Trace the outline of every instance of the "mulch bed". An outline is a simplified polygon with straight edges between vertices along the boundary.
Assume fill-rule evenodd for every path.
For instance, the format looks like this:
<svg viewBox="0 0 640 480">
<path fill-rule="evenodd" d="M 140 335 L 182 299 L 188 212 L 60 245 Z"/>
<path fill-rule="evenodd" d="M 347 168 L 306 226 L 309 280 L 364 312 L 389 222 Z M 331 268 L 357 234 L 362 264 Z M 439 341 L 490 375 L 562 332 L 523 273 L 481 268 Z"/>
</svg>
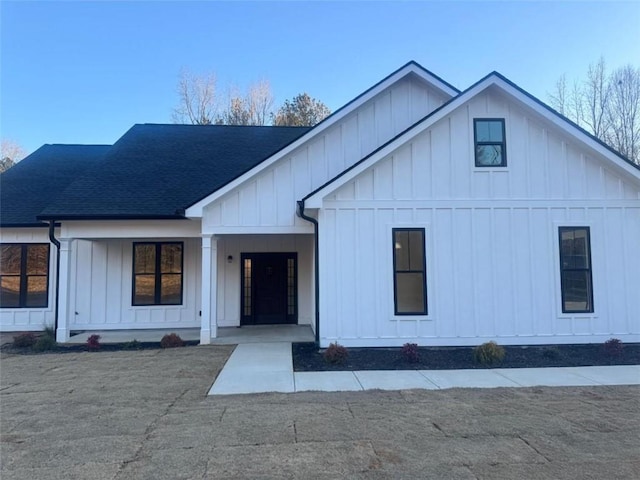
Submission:
<svg viewBox="0 0 640 480">
<path fill-rule="evenodd" d="M 91 350 L 84 344 L 72 345 L 64 345 L 58 344 L 50 350 L 37 351 L 30 347 L 16 347 L 11 343 L 6 343 L 0 347 L 0 352 L 7 354 L 30 355 L 35 355 L 53 353 L 64 353 L 91 352 L 105 352 L 141 350 L 145 350 L 162 349 L 160 342 L 124 342 L 126 343 L 105 344 L 101 344 L 99 348 Z M 184 341 L 184 346 L 195 346 L 199 345 L 199 341 Z"/>
<path fill-rule="evenodd" d="M 640 365 L 640 344 L 624 344 L 621 355 L 608 355 L 601 344 L 526 346 L 504 346 L 506 354 L 502 363 L 490 365 L 480 365 L 473 360 L 473 347 L 418 347 L 419 357 L 418 362 L 411 362 L 405 359 L 400 348 L 348 348 L 348 359 L 340 365 L 331 364 L 324 360 L 322 353 L 313 343 L 294 343 L 292 348 L 294 371 L 338 371 L 361 370 L 434 370 L 457 369 L 558 367 L 617 365 Z"/>
</svg>

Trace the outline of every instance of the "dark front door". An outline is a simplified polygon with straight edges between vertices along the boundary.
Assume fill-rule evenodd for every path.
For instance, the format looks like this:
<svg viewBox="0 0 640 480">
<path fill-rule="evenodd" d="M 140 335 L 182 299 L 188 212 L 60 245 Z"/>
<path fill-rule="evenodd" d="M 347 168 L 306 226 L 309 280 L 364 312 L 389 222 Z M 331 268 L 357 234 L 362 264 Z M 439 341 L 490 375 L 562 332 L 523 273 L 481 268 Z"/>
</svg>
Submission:
<svg viewBox="0 0 640 480">
<path fill-rule="evenodd" d="M 241 325 L 252 325 L 297 323 L 297 253 L 248 253 L 242 255 L 242 278 Z"/>
</svg>

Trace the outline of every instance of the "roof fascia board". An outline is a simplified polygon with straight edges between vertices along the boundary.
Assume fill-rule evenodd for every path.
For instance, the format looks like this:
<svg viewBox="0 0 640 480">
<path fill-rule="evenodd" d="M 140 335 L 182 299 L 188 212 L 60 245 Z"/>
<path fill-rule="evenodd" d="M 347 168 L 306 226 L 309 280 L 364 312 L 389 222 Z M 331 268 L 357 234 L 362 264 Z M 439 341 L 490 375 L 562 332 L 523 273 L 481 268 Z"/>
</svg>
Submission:
<svg viewBox="0 0 640 480">
<path fill-rule="evenodd" d="M 521 102 L 577 140 L 611 161 L 640 183 L 640 169 L 634 166 L 589 134 L 558 113 L 552 110 L 541 102 L 496 72 L 492 72 L 456 97 L 416 123 L 381 147 L 319 188 L 304 197 L 305 206 L 309 208 L 321 208 L 323 198 L 340 188 L 368 168 L 397 149 L 402 144 L 412 139 L 460 106 L 492 85 L 496 86 Z"/>
<path fill-rule="evenodd" d="M 202 217 L 204 207 L 208 205 L 266 169 L 282 158 L 287 156 L 299 147 L 328 129 L 350 114 L 371 99 L 401 79 L 412 73 L 418 76 L 435 88 L 452 97 L 458 95 L 459 91 L 438 77 L 414 62 L 409 62 L 349 102 L 317 125 L 308 132 L 284 148 L 243 174 L 201 200 L 185 208 L 185 216 L 189 218 L 197 218 Z"/>
</svg>

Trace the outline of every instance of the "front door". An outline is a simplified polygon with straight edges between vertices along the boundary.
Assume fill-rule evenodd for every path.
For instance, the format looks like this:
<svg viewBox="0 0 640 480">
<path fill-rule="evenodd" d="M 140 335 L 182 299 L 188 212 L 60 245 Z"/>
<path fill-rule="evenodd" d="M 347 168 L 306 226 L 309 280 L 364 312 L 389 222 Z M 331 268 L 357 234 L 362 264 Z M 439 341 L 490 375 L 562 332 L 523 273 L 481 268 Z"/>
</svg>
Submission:
<svg viewBox="0 0 640 480">
<path fill-rule="evenodd" d="M 288 324 L 297 324 L 297 253 L 246 253 L 241 255 L 242 270 L 241 325 Z"/>
</svg>

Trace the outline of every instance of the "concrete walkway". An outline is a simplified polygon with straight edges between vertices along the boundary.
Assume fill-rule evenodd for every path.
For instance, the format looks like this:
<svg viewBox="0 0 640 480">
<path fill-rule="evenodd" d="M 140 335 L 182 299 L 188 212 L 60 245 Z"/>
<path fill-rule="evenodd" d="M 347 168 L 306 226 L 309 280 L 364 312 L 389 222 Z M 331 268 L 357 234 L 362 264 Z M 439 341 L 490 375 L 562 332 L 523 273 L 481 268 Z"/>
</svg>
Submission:
<svg viewBox="0 0 640 480">
<path fill-rule="evenodd" d="M 555 386 L 640 385 L 640 365 L 612 366 L 460 370 L 414 370 L 368 371 L 306 372 L 294 372 L 290 342 L 243 344 L 238 345 L 210 389 L 209 395 L 245 394 L 270 392 L 337 391 L 427 389 L 516 387 Z"/>
</svg>

